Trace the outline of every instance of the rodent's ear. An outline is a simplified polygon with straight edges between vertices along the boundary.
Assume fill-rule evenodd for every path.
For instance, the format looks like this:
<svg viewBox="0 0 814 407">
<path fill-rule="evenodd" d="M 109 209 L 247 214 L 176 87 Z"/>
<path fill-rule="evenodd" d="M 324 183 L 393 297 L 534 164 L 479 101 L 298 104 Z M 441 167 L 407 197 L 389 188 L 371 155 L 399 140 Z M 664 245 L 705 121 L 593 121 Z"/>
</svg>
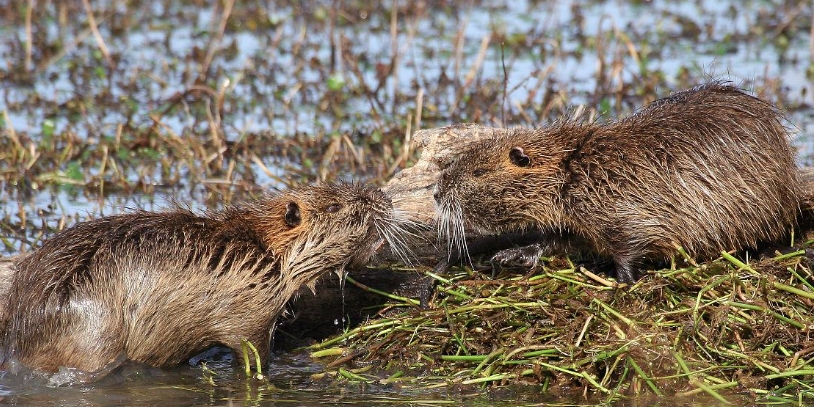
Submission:
<svg viewBox="0 0 814 407">
<path fill-rule="evenodd" d="M 531 162 L 530 158 L 525 154 L 524 150 L 520 147 L 514 147 L 510 150 L 509 157 L 513 164 L 520 167 L 526 167 L 530 166 Z"/>
<path fill-rule="evenodd" d="M 298 226 L 301 222 L 301 218 L 300 209 L 297 203 L 291 200 L 286 206 L 286 212 L 284 218 L 287 225 L 292 228 Z"/>
</svg>

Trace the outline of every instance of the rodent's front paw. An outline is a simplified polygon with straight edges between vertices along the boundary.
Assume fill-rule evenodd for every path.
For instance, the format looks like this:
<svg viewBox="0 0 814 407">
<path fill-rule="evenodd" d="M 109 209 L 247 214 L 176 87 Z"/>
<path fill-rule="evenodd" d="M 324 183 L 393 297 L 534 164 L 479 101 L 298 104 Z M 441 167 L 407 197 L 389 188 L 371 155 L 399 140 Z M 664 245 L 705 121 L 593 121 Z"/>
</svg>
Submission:
<svg viewBox="0 0 814 407">
<path fill-rule="evenodd" d="M 536 267 L 543 252 L 543 247 L 539 244 L 533 244 L 528 246 L 505 249 L 498 252 L 489 260 L 496 271 L 502 267 L 513 267 L 532 268 Z"/>
</svg>

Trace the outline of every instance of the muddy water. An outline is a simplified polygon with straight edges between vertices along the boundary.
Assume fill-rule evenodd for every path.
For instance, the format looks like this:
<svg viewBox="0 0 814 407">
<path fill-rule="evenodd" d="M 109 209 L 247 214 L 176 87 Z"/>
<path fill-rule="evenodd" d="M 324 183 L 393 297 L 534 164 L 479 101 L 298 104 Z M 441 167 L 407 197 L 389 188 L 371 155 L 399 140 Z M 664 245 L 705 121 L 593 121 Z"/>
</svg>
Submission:
<svg viewBox="0 0 814 407">
<path fill-rule="evenodd" d="M 342 23 L 331 26 L 332 2 L 247 2 L 237 5 L 212 58 L 206 84 L 222 94 L 224 108 L 219 119 L 226 140 L 235 141 L 252 132 L 270 129 L 282 140 L 304 133 L 316 138 L 344 134 L 372 135 L 371 128 L 405 127 L 421 89 L 424 109 L 423 127 L 473 120 L 494 125 L 538 125 L 552 119 L 545 95 L 557 94 L 565 109 L 594 108 L 602 118 L 627 113 L 644 102 L 643 94 L 662 94 L 712 78 L 729 79 L 781 105 L 796 130 L 801 164 L 814 165 L 814 85 L 811 80 L 810 29 L 813 10 L 805 2 L 761 1 L 547 1 L 477 2 L 476 6 L 449 4 L 402 7 L 394 42 L 387 7 L 349 6 L 340 11 Z M 183 3 L 146 1 L 98 6 L 97 21 L 117 70 L 105 72 L 106 61 L 80 7 L 61 9 L 58 2 L 39 2 L 29 74 L 25 74 L 27 29 L 19 16 L 1 13 L 0 28 L 0 79 L 0 111 L 7 113 L 2 128 L 39 143 L 55 134 L 70 132 L 91 146 L 114 135 L 121 124 L 136 133 L 153 125 L 151 116 L 163 111 L 161 127 L 184 137 L 207 137 L 211 121 L 191 101 L 167 111 L 168 101 L 195 83 L 224 9 L 201 1 Z M 161 370 L 129 365 L 94 385 L 58 386 L 37 375 L 2 373 L 0 388 L 5 403 L 24 405 L 133 405 L 412 404 L 517 405 L 557 401 L 533 388 L 492 391 L 485 389 L 433 389 L 353 384 L 339 385 L 310 379 L 321 367 L 303 354 L 277 354 L 269 367 L 270 387 L 246 380 L 227 362 L 213 361 L 207 365 L 213 375 L 197 365 Z M 45 226 L 137 208 L 162 209 L 176 200 L 194 209 L 210 206 L 203 187 L 185 178 L 182 187 L 166 184 L 153 195 L 130 193 L 99 194 L 68 185 L 31 188 L 29 184 L 2 184 L 0 216 L 12 223 L 30 219 L 23 231 L 0 230 L 6 255 L 36 247 Z M 250 164 L 261 189 L 281 186 L 255 164 Z M 162 184 L 161 175 L 132 172 L 124 175 L 133 182 Z M 380 79 L 396 49 L 398 67 L 384 80 Z M 270 157 L 260 157 L 276 176 L 285 175 Z M 642 404 L 682 405 L 673 400 L 648 400 Z M 710 405 L 710 400 L 680 400 L 685 405 Z M 343 99 L 336 100 L 326 87 L 339 87 Z M 312 177 L 315 170 L 305 163 L 294 163 Z M 25 2 L 0 2 L 20 11 Z M 331 44 L 351 57 L 342 59 Z M 30 179 L 41 176 L 32 167 Z M 565 404 L 588 403 L 580 398 Z"/>
</svg>

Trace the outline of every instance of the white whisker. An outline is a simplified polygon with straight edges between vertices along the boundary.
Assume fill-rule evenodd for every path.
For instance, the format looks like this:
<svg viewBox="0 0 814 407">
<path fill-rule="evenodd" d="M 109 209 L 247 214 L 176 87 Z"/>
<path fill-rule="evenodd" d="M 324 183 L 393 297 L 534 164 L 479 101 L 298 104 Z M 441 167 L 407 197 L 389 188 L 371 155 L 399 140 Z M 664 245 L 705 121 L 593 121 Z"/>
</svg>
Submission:
<svg viewBox="0 0 814 407">
<path fill-rule="evenodd" d="M 448 260 L 452 258 L 453 247 L 458 249 L 461 257 L 466 259 L 471 265 L 471 260 L 469 256 L 465 233 L 465 227 L 463 219 L 463 211 L 460 205 L 454 203 L 455 199 L 449 199 L 445 202 L 437 206 L 438 219 L 437 227 L 438 241 L 446 241 L 448 253 Z"/>
<path fill-rule="evenodd" d="M 403 262 L 408 266 L 412 266 L 415 256 L 408 243 L 411 237 L 418 238 L 419 236 L 406 230 L 405 227 L 416 223 L 406 220 L 401 213 L 395 211 L 390 216 L 382 219 L 378 219 L 374 224 L 378 234 L 382 238 L 388 243 L 392 252 Z"/>
</svg>

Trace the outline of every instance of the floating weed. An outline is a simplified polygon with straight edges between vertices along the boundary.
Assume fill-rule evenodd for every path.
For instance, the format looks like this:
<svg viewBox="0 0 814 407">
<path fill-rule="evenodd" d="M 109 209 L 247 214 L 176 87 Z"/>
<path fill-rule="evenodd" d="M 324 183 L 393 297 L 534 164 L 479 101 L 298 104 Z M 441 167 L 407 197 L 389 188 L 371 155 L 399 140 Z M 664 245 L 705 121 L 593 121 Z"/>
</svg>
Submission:
<svg viewBox="0 0 814 407">
<path fill-rule="evenodd" d="M 210 385 L 214 386 L 215 385 L 215 381 L 214 379 L 217 375 L 217 373 L 211 369 L 209 369 L 205 362 L 202 362 L 200 366 L 201 366 L 201 370 L 202 376 L 206 382 Z"/>
<path fill-rule="evenodd" d="M 768 402 L 812 401 L 814 395 L 814 343 L 809 332 L 814 325 L 812 275 L 804 249 L 748 262 L 726 252 L 719 259 L 684 268 L 655 270 L 631 287 L 614 286 L 612 280 L 554 258 L 536 275 L 502 277 L 493 280 L 467 269 L 453 268 L 446 274 L 424 271 L 436 281 L 436 290 L 427 307 L 390 308 L 387 314 L 309 348 L 313 356 L 326 361 L 326 371 L 317 376 L 343 381 L 386 384 L 396 381 L 402 385 L 431 388 L 466 385 L 491 386 L 526 384 L 541 386 L 549 392 L 586 395 L 606 401 L 645 395 L 691 397 L 701 395 L 722 403 L 732 402 L 745 393 Z M 404 298 L 387 296 L 396 303 L 409 304 Z M 364 365 L 364 373 L 354 370 Z"/>
<path fill-rule="evenodd" d="M 241 342 L 241 347 L 244 366 L 246 376 L 259 381 L 267 382 L 266 378 L 262 373 L 262 364 L 261 359 L 256 347 L 247 339 L 243 339 Z M 251 372 L 250 351 L 254 358 L 255 373 L 253 375 Z"/>
</svg>

